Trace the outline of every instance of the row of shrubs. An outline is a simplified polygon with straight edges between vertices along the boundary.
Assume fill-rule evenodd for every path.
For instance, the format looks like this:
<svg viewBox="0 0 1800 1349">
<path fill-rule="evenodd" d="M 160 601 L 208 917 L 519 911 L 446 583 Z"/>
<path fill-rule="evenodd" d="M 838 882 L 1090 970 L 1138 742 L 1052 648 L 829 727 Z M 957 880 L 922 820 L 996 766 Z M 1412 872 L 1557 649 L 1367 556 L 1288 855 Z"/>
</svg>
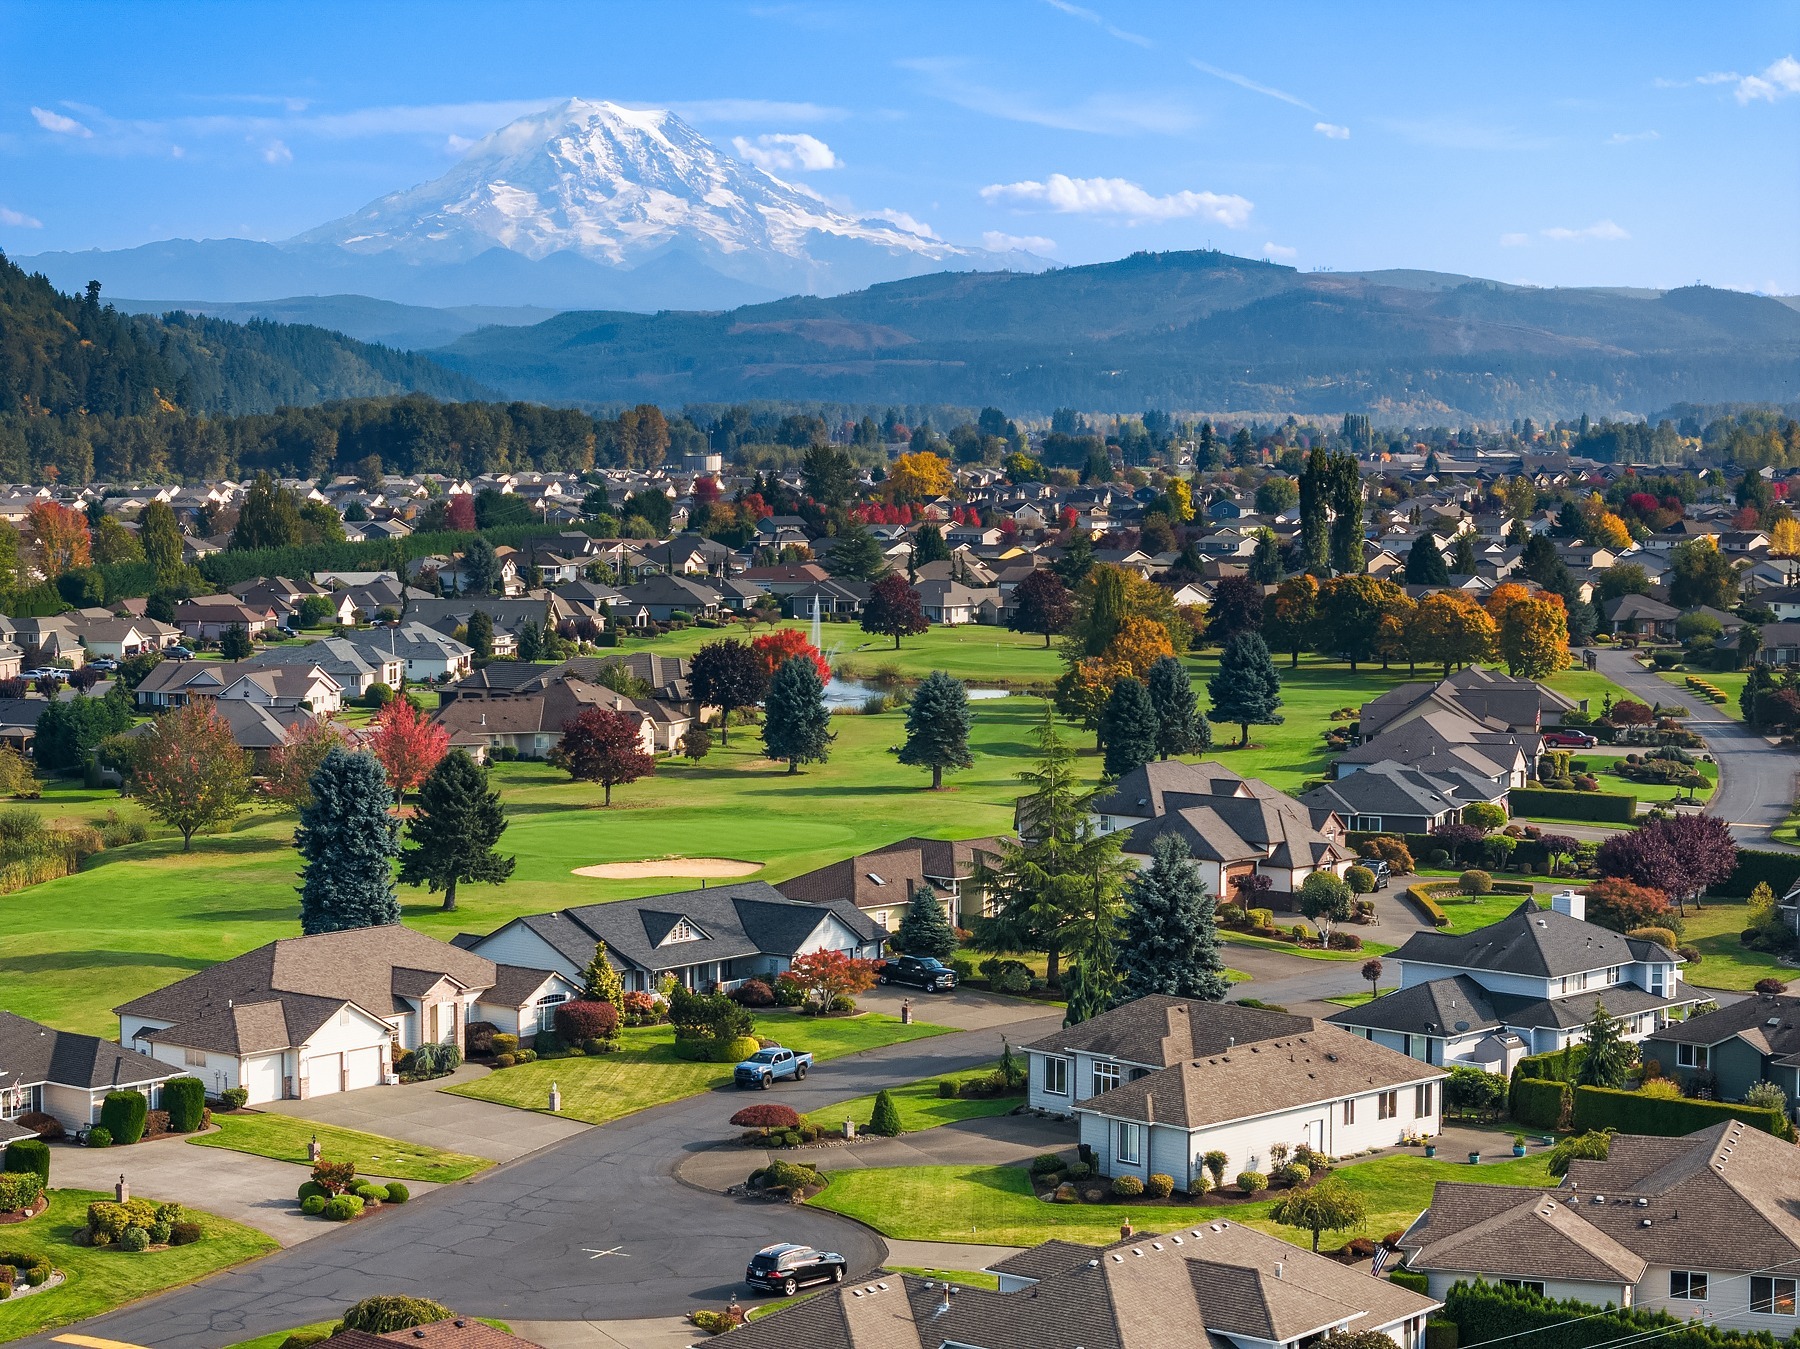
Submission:
<svg viewBox="0 0 1800 1349">
<path fill-rule="evenodd" d="M 0 1250 L 0 1270 L 16 1269 L 26 1286 L 33 1288 L 40 1287 L 47 1282 L 53 1271 L 47 1257 L 41 1254 L 24 1253 Z M 0 1302 L 13 1295 L 14 1277 L 9 1273 L 0 1278 Z"/>
<path fill-rule="evenodd" d="M 329 1221 L 347 1221 L 360 1215 L 368 1207 L 385 1203 L 402 1204 L 410 1199 L 410 1191 L 404 1183 L 358 1180 L 354 1163 L 322 1160 L 313 1167 L 311 1179 L 301 1184 L 297 1193 L 301 1212 L 308 1216 L 320 1216 Z"/>
<path fill-rule="evenodd" d="M 783 1160 L 778 1160 L 765 1167 L 753 1171 L 748 1178 L 747 1185 L 753 1191 L 781 1196 L 796 1204 L 825 1187 L 826 1177 L 815 1167 Z"/>
<path fill-rule="evenodd" d="M 77 1238 L 92 1246 L 116 1246 L 128 1252 L 141 1252 L 153 1246 L 182 1246 L 200 1241 L 204 1234 L 198 1223 L 185 1219 L 180 1204 L 156 1203 L 141 1198 L 122 1201 L 95 1201 L 89 1205 L 87 1227 Z"/>
</svg>

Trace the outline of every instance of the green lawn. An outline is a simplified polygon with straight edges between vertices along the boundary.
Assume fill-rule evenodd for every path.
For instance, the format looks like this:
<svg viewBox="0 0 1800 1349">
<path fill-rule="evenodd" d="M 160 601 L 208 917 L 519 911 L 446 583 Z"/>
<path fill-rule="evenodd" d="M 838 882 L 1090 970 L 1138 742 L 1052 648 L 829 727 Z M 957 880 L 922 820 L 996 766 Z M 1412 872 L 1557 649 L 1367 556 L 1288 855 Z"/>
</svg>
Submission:
<svg viewBox="0 0 1800 1349">
<path fill-rule="evenodd" d="M 1632 795 L 1645 802 L 1688 798 L 1689 789 L 1667 784 L 1654 784 L 1635 782 L 1608 772 L 1610 766 L 1624 759 L 1625 753 L 1581 751 L 1577 761 L 1587 761 L 1605 791 L 1622 795 Z M 1707 786 L 1693 788 L 1694 799 L 1705 802 L 1717 786 L 1718 770 L 1715 763 L 1699 762 L 1693 766 L 1707 779 Z"/>
<path fill-rule="evenodd" d="M 1221 929 L 1218 934 L 1221 944 L 1257 947 L 1315 960 L 1338 961 L 1360 961 L 1376 956 L 1384 956 L 1395 950 L 1396 946 L 1365 938 L 1361 948 L 1353 951 L 1294 946 L 1290 941 L 1262 937 L 1249 933 Z M 1289 915 L 1277 914 L 1278 923 Z"/>
<path fill-rule="evenodd" d="M 358 1174 L 405 1181 L 451 1182 L 461 1180 L 494 1164 L 489 1159 L 437 1149 L 371 1134 L 269 1113 L 243 1115 L 214 1115 L 219 1131 L 187 1140 L 193 1145 L 221 1148 L 306 1165 L 310 1140 L 317 1137 L 327 1160 L 354 1162 Z"/>
<path fill-rule="evenodd" d="M 267 1254 L 278 1247 L 274 1240 L 247 1227 L 193 1209 L 185 1215 L 202 1226 L 203 1239 L 195 1244 L 153 1252 L 129 1253 L 114 1247 L 92 1248 L 73 1244 L 73 1234 L 85 1228 L 87 1207 L 93 1201 L 113 1198 L 110 1193 L 55 1189 L 48 1210 L 36 1219 L 0 1230 L 0 1243 L 12 1250 L 43 1253 L 69 1277 L 61 1288 L 0 1303 L 0 1342 L 17 1339 L 100 1314 L 169 1288 L 189 1284 L 227 1267 Z"/>
<path fill-rule="evenodd" d="M 1310 1234 L 1281 1227 L 1267 1219 L 1273 1200 L 1237 1205 L 1049 1204 L 1035 1197 L 1027 1171 L 1017 1167 L 943 1166 L 830 1171 L 828 1187 L 810 1203 L 862 1221 L 890 1238 L 1029 1246 L 1050 1238 L 1099 1244 L 1115 1240 L 1124 1220 L 1150 1234 L 1225 1218 L 1275 1234 L 1297 1244 L 1310 1245 Z M 1334 1172 L 1363 1196 L 1370 1216 L 1361 1234 L 1376 1237 L 1407 1226 L 1429 1204 L 1433 1187 L 1439 1180 L 1479 1180 L 1488 1184 L 1553 1185 L 1546 1169 L 1548 1153 L 1481 1166 L 1413 1155 L 1397 1155 L 1340 1167 Z M 1327 1234 L 1327 1245 L 1339 1245 L 1358 1233 Z"/>
<path fill-rule="evenodd" d="M 1008 1114 L 1023 1102 L 1022 1094 L 988 1098 L 944 1098 L 939 1095 L 939 1083 L 946 1080 L 965 1082 L 988 1075 L 999 1066 L 997 1062 L 950 1073 L 891 1089 L 890 1094 L 899 1112 L 903 1130 L 910 1133 L 961 1120 Z M 866 1127 L 871 1119 L 876 1097 L 866 1095 L 809 1112 L 804 1118 L 821 1129 L 838 1130 L 845 1119 L 854 1120 L 860 1129 Z"/>
<path fill-rule="evenodd" d="M 562 1092 L 564 1116 L 598 1125 L 640 1110 L 727 1085 L 731 1080 L 733 1065 L 691 1062 L 675 1057 L 671 1027 L 629 1027 L 620 1032 L 624 1048 L 610 1055 L 537 1061 L 497 1072 L 444 1090 L 454 1094 L 547 1113 L 549 1085 L 556 1083 Z M 792 1013 L 770 1013 L 757 1018 L 757 1032 L 796 1050 L 811 1051 L 820 1062 L 878 1047 L 943 1034 L 950 1028 L 917 1022 L 904 1026 L 897 1018 L 873 1012 L 846 1019 L 804 1018 Z"/>
<path fill-rule="evenodd" d="M 1747 677 L 1746 671 L 1714 671 L 1684 668 L 1678 671 L 1658 672 L 1660 678 L 1675 686 L 1681 701 L 1690 708 L 1699 705 L 1711 706 L 1735 720 L 1742 720 L 1740 696 Z M 1707 702 L 1684 683 L 1689 674 L 1715 686 L 1728 695 L 1726 702 L 1718 704 Z"/>
<path fill-rule="evenodd" d="M 1433 895 L 1434 900 L 1450 919 L 1448 926 L 1440 930 L 1456 934 L 1467 933 L 1500 920 L 1516 910 L 1526 897 L 1521 895 L 1495 894 L 1472 897 L 1465 897 L 1457 893 Z M 1546 907 L 1540 899 L 1540 907 Z"/>
<path fill-rule="evenodd" d="M 1698 947 L 1703 957 L 1699 966 L 1683 968 L 1683 980 L 1700 987 L 1749 992 L 1759 979 L 1774 976 L 1788 981 L 1800 976 L 1800 971 L 1780 964 L 1773 955 L 1752 950 L 1742 944 L 1740 935 L 1748 923 L 1747 900 L 1707 899 L 1703 910 L 1690 906 L 1684 921 L 1683 942 Z"/>
<path fill-rule="evenodd" d="M 338 1319 L 291 1327 L 234 1344 L 227 1349 L 279 1349 L 291 1335 L 304 1331 L 332 1331 L 342 1323 Z M 472 1319 L 500 1330 L 510 1332 L 510 1323 L 494 1319 L 477 1317 Z"/>
</svg>

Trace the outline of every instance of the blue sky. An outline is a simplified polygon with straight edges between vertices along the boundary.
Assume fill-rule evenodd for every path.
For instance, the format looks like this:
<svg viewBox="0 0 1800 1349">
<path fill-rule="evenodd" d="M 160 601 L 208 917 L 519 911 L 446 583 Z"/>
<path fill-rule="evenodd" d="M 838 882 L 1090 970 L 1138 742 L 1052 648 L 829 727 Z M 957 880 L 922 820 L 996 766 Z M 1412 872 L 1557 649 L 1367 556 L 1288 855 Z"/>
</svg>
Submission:
<svg viewBox="0 0 1800 1349">
<path fill-rule="evenodd" d="M 1800 293 L 1800 4 L 1140 4 L 1031 0 L 599 4 L 0 3 L 0 246 L 11 252 L 124 247 L 169 237 L 283 238 L 445 170 L 462 145 L 514 116 L 572 95 L 675 109 L 713 139 L 859 211 L 903 211 L 955 242 L 1019 240 L 1063 263 L 1107 260 L 1134 250 L 1212 246 L 1310 268 L 1418 267 L 1545 284 L 1674 285 L 1693 282 Z"/>
</svg>

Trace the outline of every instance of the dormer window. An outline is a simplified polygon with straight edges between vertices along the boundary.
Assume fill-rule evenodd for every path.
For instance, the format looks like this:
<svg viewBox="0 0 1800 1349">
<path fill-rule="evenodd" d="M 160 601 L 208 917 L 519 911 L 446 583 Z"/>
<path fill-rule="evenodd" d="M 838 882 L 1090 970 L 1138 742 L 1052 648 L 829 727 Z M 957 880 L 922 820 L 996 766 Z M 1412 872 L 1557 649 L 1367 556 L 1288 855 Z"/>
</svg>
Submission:
<svg viewBox="0 0 1800 1349">
<path fill-rule="evenodd" d="M 663 941 L 664 945 L 700 940 L 703 934 L 686 919 L 683 918 L 677 921 Z"/>
</svg>

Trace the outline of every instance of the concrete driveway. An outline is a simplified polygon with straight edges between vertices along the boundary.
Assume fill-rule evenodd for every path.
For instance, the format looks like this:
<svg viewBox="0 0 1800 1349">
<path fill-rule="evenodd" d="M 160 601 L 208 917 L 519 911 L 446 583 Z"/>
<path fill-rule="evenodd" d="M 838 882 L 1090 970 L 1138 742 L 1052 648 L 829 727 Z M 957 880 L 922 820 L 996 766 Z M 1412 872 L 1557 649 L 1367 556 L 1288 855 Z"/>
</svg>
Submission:
<svg viewBox="0 0 1800 1349">
<path fill-rule="evenodd" d="M 865 1010 L 900 1016 L 902 1002 L 910 1000 L 915 1020 L 962 1030 L 1002 1028 L 1013 1024 L 1043 1018 L 1050 1010 L 1060 1015 L 1059 1009 L 1025 999 L 1003 996 L 976 989 L 960 989 L 947 993 L 930 993 L 902 986 L 877 986 L 857 996 L 858 1006 Z"/>
<path fill-rule="evenodd" d="M 262 1110 L 506 1162 L 563 1141 L 592 1127 L 587 1124 L 450 1094 L 439 1089 L 485 1075 L 489 1069 L 465 1065 L 447 1078 L 392 1087 L 376 1087 L 301 1101 L 270 1102 Z"/>
</svg>

